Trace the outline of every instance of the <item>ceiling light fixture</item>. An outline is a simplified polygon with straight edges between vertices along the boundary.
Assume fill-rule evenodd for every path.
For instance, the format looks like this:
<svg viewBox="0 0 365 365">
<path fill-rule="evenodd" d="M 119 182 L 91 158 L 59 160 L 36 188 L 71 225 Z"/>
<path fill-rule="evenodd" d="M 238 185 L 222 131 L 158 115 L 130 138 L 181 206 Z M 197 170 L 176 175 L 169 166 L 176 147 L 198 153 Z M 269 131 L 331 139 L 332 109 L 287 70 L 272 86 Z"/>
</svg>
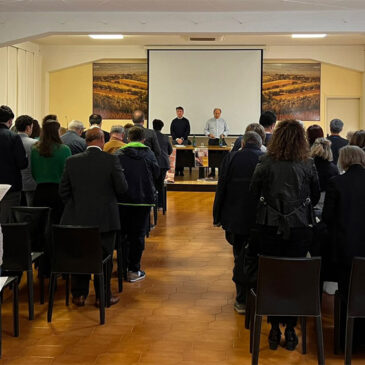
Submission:
<svg viewBox="0 0 365 365">
<path fill-rule="evenodd" d="M 113 39 L 123 39 L 124 37 L 123 35 L 119 34 L 92 34 L 88 36 L 93 39 L 100 39 L 104 40 Z"/>
<path fill-rule="evenodd" d="M 294 38 L 323 38 L 327 37 L 327 34 L 292 34 L 291 37 Z"/>
</svg>

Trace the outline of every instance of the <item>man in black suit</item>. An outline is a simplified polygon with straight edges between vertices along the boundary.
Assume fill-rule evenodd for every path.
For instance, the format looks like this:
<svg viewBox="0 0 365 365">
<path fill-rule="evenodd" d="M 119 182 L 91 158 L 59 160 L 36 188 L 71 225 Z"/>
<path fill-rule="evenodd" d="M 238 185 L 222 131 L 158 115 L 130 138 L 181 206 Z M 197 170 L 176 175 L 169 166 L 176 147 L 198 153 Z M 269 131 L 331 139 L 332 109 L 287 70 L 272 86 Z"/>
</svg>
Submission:
<svg viewBox="0 0 365 365">
<path fill-rule="evenodd" d="M 262 113 L 260 117 L 259 123 L 264 127 L 266 135 L 266 137 L 265 142 L 264 140 L 262 145 L 267 146 L 272 136 L 276 124 L 277 118 L 275 113 L 271 111 L 267 111 L 263 113 Z"/>
<path fill-rule="evenodd" d="M 119 213 L 117 203 L 128 187 L 123 171 L 117 157 L 102 151 L 104 144 L 104 134 L 100 128 L 92 128 L 86 132 L 87 151 L 74 155 L 67 159 L 59 190 L 60 195 L 66 204 L 60 224 L 87 226 L 99 226 L 104 254 L 105 256 L 113 254 L 116 231 L 120 229 Z M 73 275 L 72 280 L 72 287 L 73 303 L 79 306 L 84 305 L 89 289 L 89 275 Z M 111 296 L 111 304 L 116 304 L 120 298 Z M 98 289 L 95 285 L 96 297 L 96 305 L 99 305 Z M 111 264 L 109 268 L 111 275 Z"/>
<path fill-rule="evenodd" d="M 11 207 L 19 205 L 21 200 L 22 180 L 21 170 L 27 167 L 28 162 L 25 150 L 20 136 L 9 130 L 14 116 L 12 110 L 8 107 L 4 105 L 0 107 L 0 184 L 8 184 L 12 186 L 0 203 L 0 223 L 7 223 L 10 221 Z"/>
<path fill-rule="evenodd" d="M 160 147 L 157 138 L 156 134 L 153 130 L 145 128 L 144 127 L 144 118 L 145 120 L 144 113 L 140 110 L 135 110 L 133 113 L 132 120 L 134 124 L 134 126 L 137 126 L 144 129 L 144 135 L 145 137 L 144 144 L 150 148 L 154 153 L 156 157 L 157 159 L 161 153 Z"/>
<path fill-rule="evenodd" d="M 226 239 L 233 247 L 234 260 L 233 279 L 236 285 L 236 300 L 233 308 L 240 314 L 245 314 L 246 296 L 246 288 L 242 280 L 242 269 L 244 256 L 243 251 L 249 237 L 251 229 L 255 225 L 256 207 L 256 202 L 249 190 L 251 179 L 256 166 L 259 161 L 259 157 L 264 153 L 261 151 L 262 139 L 256 132 L 251 131 L 245 133 L 242 139 L 242 149 L 236 152 L 232 152 L 226 156 L 222 163 L 214 204 L 213 211 L 214 225 L 221 226 L 226 232 Z"/>
<path fill-rule="evenodd" d="M 89 120 L 90 128 L 99 127 L 101 130 L 102 124 L 102 119 L 101 115 L 97 114 L 92 114 L 91 116 L 90 114 Z M 107 132 L 103 130 L 105 144 L 106 143 L 108 142 L 110 138 L 110 134 Z M 86 132 L 83 132 L 81 135 L 82 138 L 85 138 L 86 134 Z"/>
<path fill-rule="evenodd" d="M 340 134 L 343 128 L 344 124 L 340 119 L 332 119 L 330 123 L 330 129 L 331 135 L 327 138 L 332 142 L 331 147 L 333 155 L 333 161 L 336 165 L 339 157 L 339 151 L 340 149 L 348 144 L 348 140 L 341 137 Z"/>
</svg>

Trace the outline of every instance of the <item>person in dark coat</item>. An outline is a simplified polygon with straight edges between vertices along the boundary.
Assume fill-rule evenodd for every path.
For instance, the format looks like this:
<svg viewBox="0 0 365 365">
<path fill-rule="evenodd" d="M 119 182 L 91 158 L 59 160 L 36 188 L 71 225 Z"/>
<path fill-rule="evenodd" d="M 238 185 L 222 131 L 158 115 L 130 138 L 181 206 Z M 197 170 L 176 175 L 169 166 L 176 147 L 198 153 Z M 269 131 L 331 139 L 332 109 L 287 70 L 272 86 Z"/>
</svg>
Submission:
<svg viewBox="0 0 365 365">
<path fill-rule="evenodd" d="M 160 156 L 157 158 L 160 168 L 160 174 L 156 181 L 156 186 L 158 193 L 158 207 L 162 209 L 163 203 L 163 198 L 162 200 L 163 191 L 163 187 L 166 174 L 170 167 L 169 155 L 171 155 L 172 151 L 172 146 L 167 135 L 162 134 L 161 131 L 164 125 L 164 124 L 161 120 L 155 119 L 153 122 L 153 128 L 157 136 L 158 141 L 160 146 L 161 152 Z"/>
<path fill-rule="evenodd" d="M 307 128 L 306 134 L 307 132 L 307 137 L 310 147 L 311 147 L 317 138 L 323 138 L 324 136 L 323 130 L 322 127 L 316 124 L 314 124 L 310 126 Z"/>
<path fill-rule="evenodd" d="M 128 184 L 128 189 L 118 201 L 127 205 L 122 205 L 120 209 L 121 229 L 122 237 L 125 237 L 128 245 L 128 281 L 135 282 L 144 279 L 146 275 L 141 269 L 141 261 L 142 255 L 145 245 L 145 237 L 147 232 L 148 220 L 151 208 L 149 204 L 155 204 L 156 198 L 156 191 L 154 182 L 158 177 L 160 173 L 160 169 L 156 157 L 149 147 L 143 144 L 145 129 L 135 125 L 128 132 L 128 138 L 130 142 L 117 151 L 116 154 L 124 171 Z"/>
<path fill-rule="evenodd" d="M 264 127 L 266 135 L 265 141 L 263 141 L 264 146 L 268 146 L 268 144 L 272 137 L 274 129 L 276 124 L 277 118 L 275 113 L 271 111 L 265 111 L 265 112 L 261 114 L 259 121 L 260 124 Z"/>
<path fill-rule="evenodd" d="M 260 244 L 259 253 L 263 255 L 291 257 L 306 257 L 312 243 L 312 228 L 315 223 L 313 208 L 319 200 L 320 192 L 317 172 L 313 161 L 309 156 L 309 147 L 303 126 L 296 120 L 287 120 L 280 123 L 276 128 L 268 147 L 267 154 L 262 157 L 253 174 L 250 190 L 258 202 L 256 222 L 259 226 L 260 236 Z M 269 344 L 271 349 L 277 349 L 280 342 L 281 334 L 279 324 L 281 322 L 286 324 L 285 335 L 285 347 L 289 350 L 294 350 L 298 343 L 298 339 L 295 332 L 296 317 L 271 317 L 270 321 L 272 326 L 269 336 Z"/>
<path fill-rule="evenodd" d="M 85 139 L 81 137 L 82 132 L 83 134 L 84 127 L 82 122 L 76 120 L 72 120 L 68 126 L 68 131 L 60 137 L 63 143 L 69 147 L 71 151 L 72 155 L 83 152 L 85 151 L 87 146 L 86 145 Z"/>
<path fill-rule="evenodd" d="M 256 202 L 249 190 L 251 179 L 256 166 L 259 161 L 259 157 L 264 154 L 261 150 L 262 138 L 255 132 L 250 131 L 243 136 L 242 143 L 242 148 L 240 151 L 231 153 L 226 156 L 222 163 L 214 204 L 213 211 L 214 225 L 222 226 L 226 233 L 227 240 L 233 247 L 233 251 L 235 263 L 233 271 L 233 280 L 236 286 L 236 300 L 234 306 L 235 310 L 241 314 L 245 314 L 246 298 L 246 288 L 242 283 L 239 276 L 239 267 L 244 265 L 242 261 L 244 256 L 242 252 L 247 242 L 251 229 L 255 222 Z"/>
<path fill-rule="evenodd" d="M 99 226 L 104 256 L 113 255 L 116 231 L 120 229 L 119 213 L 117 203 L 128 187 L 124 174 L 118 160 L 115 156 L 102 151 L 104 144 L 104 134 L 100 128 L 92 128 L 86 132 L 86 142 L 88 146 L 85 152 L 74 155 L 67 159 L 59 189 L 59 193 L 65 204 L 64 211 L 61 220 L 62 225 Z M 89 290 L 89 275 L 73 275 L 71 289 L 74 305 L 83 306 Z M 96 297 L 96 305 L 99 305 L 99 298 L 98 287 L 95 285 Z M 115 296 L 111 296 L 111 304 L 116 304 L 120 299 Z M 112 265 L 108 265 L 109 279 L 112 269 Z M 110 281 L 106 284 L 110 287 Z"/>
<path fill-rule="evenodd" d="M 339 119 L 332 119 L 330 123 L 330 129 L 331 135 L 327 137 L 331 142 L 332 143 L 331 147 L 333 155 L 333 160 L 336 165 L 337 163 L 340 149 L 345 146 L 349 143 L 348 140 L 341 137 L 340 134 L 343 129 L 344 123 Z"/>
<path fill-rule="evenodd" d="M 250 123 L 246 128 L 245 133 L 250 132 L 248 131 L 253 131 L 259 134 L 263 142 L 266 138 L 266 135 L 264 127 L 261 124 L 257 123 Z M 232 152 L 234 152 L 240 150 L 242 146 L 242 141 L 243 137 L 242 135 L 237 138 L 231 151 Z M 266 152 L 266 147 L 263 145 L 262 144 L 261 149 L 264 152 Z"/>
<path fill-rule="evenodd" d="M 4 105 L 0 107 L 0 184 L 8 184 L 12 186 L 0 202 L 0 223 L 7 223 L 10 221 L 11 213 L 11 207 L 16 206 L 20 204 L 22 187 L 22 179 L 21 170 L 27 167 L 28 161 L 22 141 L 19 135 L 9 130 L 14 116 L 12 110 L 8 107 Z"/>
<path fill-rule="evenodd" d="M 98 114 L 92 114 L 91 116 L 90 114 L 89 120 L 90 128 L 88 129 L 92 128 L 97 127 L 101 129 L 102 125 L 102 116 Z M 110 137 L 110 136 L 109 132 L 102 130 L 104 135 L 104 140 L 106 144 L 109 141 Z M 86 131 L 84 131 L 81 135 L 82 139 L 86 137 Z"/>
</svg>

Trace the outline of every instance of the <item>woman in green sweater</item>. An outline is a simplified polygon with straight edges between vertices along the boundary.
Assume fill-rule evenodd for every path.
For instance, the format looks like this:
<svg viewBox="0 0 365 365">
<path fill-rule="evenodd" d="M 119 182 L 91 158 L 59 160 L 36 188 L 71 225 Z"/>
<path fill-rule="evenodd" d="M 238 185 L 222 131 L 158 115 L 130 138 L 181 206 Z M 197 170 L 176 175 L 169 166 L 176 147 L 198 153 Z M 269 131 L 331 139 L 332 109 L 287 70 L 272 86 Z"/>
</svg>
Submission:
<svg viewBox="0 0 365 365">
<path fill-rule="evenodd" d="M 71 156 L 71 152 L 68 146 L 62 144 L 59 134 L 60 124 L 54 120 L 48 120 L 44 122 L 39 142 L 34 145 L 31 152 L 31 162 L 32 174 L 37 184 L 34 200 L 34 206 L 46 206 L 52 208 L 52 215 L 51 220 L 53 224 L 59 224 L 60 219 L 63 211 L 63 204 L 58 192 L 59 185 L 64 168 L 66 159 Z"/>
</svg>

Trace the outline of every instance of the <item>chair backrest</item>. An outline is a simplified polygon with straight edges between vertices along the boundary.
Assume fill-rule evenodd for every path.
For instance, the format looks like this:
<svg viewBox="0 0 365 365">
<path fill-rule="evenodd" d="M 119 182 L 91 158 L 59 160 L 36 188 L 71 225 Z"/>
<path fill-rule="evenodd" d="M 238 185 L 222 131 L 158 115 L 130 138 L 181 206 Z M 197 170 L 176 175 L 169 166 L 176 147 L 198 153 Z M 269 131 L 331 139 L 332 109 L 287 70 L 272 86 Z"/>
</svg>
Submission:
<svg viewBox="0 0 365 365">
<path fill-rule="evenodd" d="M 351 317 L 365 317 L 365 287 L 364 283 L 365 277 L 365 257 L 354 257 L 352 265 L 352 269 L 350 281 L 350 285 L 348 301 L 348 315 Z"/>
<path fill-rule="evenodd" d="M 53 225 L 53 239 L 52 262 L 52 272 L 75 273 L 102 273 L 102 246 L 98 227 L 91 227 L 64 225 Z"/>
<path fill-rule="evenodd" d="M 46 246 L 46 240 L 49 239 L 50 209 L 49 207 L 26 207 L 20 206 L 18 207 L 12 207 L 12 221 L 18 223 L 25 222 L 29 223 L 28 228 L 30 233 L 31 245 L 32 251 L 44 251 Z"/>
<path fill-rule="evenodd" d="M 315 316 L 320 315 L 320 274 L 321 258 L 293 258 L 271 257 L 259 256 L 259 262 L 257 292 L 257 314 L 262 315 L 276 315 L 289 316 L 310 315 Z"/>
<path fill-rule="evenodd" d="M 28 223 L 10 223 L 6 224 L 1 225 L 3 236 L 3 259 L 2 270 L 7 271 L 25 271 L 31 268 L 32 264 L 31 253 L 31 245 L 28 226 Z"/>
</svg>

